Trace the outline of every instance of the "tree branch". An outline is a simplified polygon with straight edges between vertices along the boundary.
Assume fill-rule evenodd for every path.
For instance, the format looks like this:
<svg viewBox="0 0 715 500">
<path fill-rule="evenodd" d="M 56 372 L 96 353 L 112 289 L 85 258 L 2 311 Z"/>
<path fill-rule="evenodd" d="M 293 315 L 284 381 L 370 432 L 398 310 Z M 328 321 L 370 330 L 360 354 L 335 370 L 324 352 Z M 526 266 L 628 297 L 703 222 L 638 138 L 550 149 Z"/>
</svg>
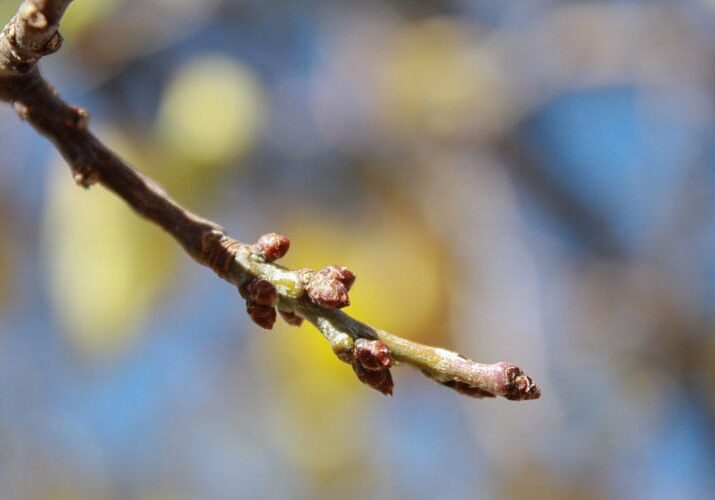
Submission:
<svg viewBox="0 0 715 500">
<path fill-rule="evenodd" d="M 390 368 L 395 362 L 413 366 L 430 378 L 461 393 L 478 398 L 501 396 L 513 400 L 537 399 L 541 392 L 519 368 L 509 363 L 480 364 L 453 352 L 412 342 L 357 321 L 338 309 L 349 304 L 348 292 L 356 277 L 346 268 L 331 265 L 319 271 L 307 269 L 292 271 L 274 263 L 288 251 L 289 242 L 286 237 L 272 233 L 264 235 L 254 244 L 245 244 L 229 237 L 219 225 L 191 213 L 173 200 L 153 181 L 131 168 L 98 140 L 88 129 L 89 116 L 85 110 L 66 104 L 41 76 L 37 68 L 37 60 L 59 49 L 62 39 L 57 30 L 60 19 L 71 0 L 25 0 L 0 36 L 0 99 L 13 105 L 20 118 L 29 122 L 37 131 L 51 140 L 67 162 L 77 183 L 86 188 L 98 182 L 119 196 L 140 215 L 152 221 L 173 236 L 193 258 L 236 286 L 246 302 L 248 315 L 263 328 L 272 328 L 278 312 L 289 324 L 297 325 L 306 319 L 320 330 L 339 359 L 350 364 L 360 380 L 384 394 L 391 394 L 393 385 Z"/>
</svg>

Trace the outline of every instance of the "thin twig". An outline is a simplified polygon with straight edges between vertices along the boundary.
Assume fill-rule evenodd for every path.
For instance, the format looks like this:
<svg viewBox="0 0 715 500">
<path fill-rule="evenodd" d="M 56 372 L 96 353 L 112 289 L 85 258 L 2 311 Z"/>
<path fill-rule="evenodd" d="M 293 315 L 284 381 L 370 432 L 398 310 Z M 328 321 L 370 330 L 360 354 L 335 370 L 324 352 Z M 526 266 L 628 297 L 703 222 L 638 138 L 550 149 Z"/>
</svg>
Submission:
<svg viewBox="0 0 715 500">
<path fill-rule="evenodd" d="M 320 330 L 338 357 L 351 365 L 360 380 L 385 394 L 392 393 L 391 367 L 395 362 L 413 366 L 430 378 L 461 393 L 480 398 L 500 396 L 513 400 L 537 399 L 541 392 L 519 368 L 509 363 L 480 364 L 453 352 L 412 342 L 357 321 L 338 309 L 350 303 L 347 294 L 356 277 L 345 267 L 331 266 L 319 271 L 305 269 L 293 271 L 273 263 L 288 251 L 289 241 L 284 236 L 271 233 L 263 236 L 254 244 L 245 244 L 229 237 L 219 225 L 193 214 L 171 199 L 161 187 L 126 164 L 88 130 L 89 115 L 85 110 L 66 104 L 41 76 L 37 68 L 38 59 L 59 49 L 62 39 L 57 30 L 60 19 L 72 0 L 25 0 L 0 36 L 0 99 L 12 104 L 20 118 L 29 122 L 37 131 L 51 140 L 67 162 L 77 183 L 86 188 L 97 182 L 115 193 L 140 215 L 155 223 L 173 236 L 193 258 L 236 286 L 246 302 L 248 315 L 262 327 L 272 328 L 277 310 L 289 324 L 300 324 L 305 318 Z"/>
</svg>

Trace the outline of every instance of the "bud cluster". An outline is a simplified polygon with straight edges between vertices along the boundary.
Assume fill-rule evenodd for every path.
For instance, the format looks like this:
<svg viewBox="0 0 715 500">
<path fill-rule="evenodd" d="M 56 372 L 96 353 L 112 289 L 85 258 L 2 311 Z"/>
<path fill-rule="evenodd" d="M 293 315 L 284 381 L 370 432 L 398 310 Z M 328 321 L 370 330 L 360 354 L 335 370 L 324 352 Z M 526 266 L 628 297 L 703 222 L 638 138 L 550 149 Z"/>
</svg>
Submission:
<svg viewBox="0 0 715 500">
<path fill-rule="evenodd" d="M 319 271 L 306 270 L 302 271 L 302 278 L 305 289 L 311 301 L 320 306 L 329 309 L 337 309 L 345 307 L 350 304 L 348 292 L 354 283 L 356 278 L 353 272 L 343 266 L 330 265 Z"/>
<path fill-rule="evenodd" d="M 394 385 L 389 368 L 392 366 L 393 362 L 388 348 L 383 342 L 376 340 L 369 340 L 361 338 L 356 340 L 353 352 L 352 367 L 360 381 L 386 395 L 391 395 Z"/>
<path fill-rule="evenodd" d="M 350 350 L 346 351 L 344 360 L 350 363 L 359 380 L 385 395 L 391 395 L 394 385 L 390 370 L 393 361 L 389 348 L 382 341 L 358 338 Z M 304 269 L 297 272 L 304 291 L 311 302 L 325 309 L 339 309 L 350 305 L 348 294 L 357 276 L 345 266 L 330 265 L 318 271 Z M 239 292 L 246 301 L 248 314 L 255 323 L 266 329 L 272 329 L 278 313 L 288 324 L 298 326 L 302 324 L 303 319 L 293 311 L 277 308 L 279 296 L 276 288 L 268 279 L 252 278 L 239 285 Z M 254 257 L 263 262 L 272 263 L 287 254 L 290 244 L 288 237 L 275 233 L 269 233 L 261 236 L 255 244 L 247 245 Z"/>
<path fill-rule="evenodd" d="M 278 301 L 278 295 L 276 287 L 268 280 L 256 278 L 239 285 L 239 292 L 246 301 L 247 313 L 254 322 L 265 329 L 272 329 L 277 317 L 276 305 Z M 290 245 L 290 241 L 286 236 L 275 233 L 269 233 L 261 236 L 256 243 L 249 246 L 254 256 L 267 263 L 276 261 L 286 254 Z M 303 319 L 291 312 L 280 311 L 281 316 L 290 324 L 296 325 L 301 323 Z"/>
</svg>

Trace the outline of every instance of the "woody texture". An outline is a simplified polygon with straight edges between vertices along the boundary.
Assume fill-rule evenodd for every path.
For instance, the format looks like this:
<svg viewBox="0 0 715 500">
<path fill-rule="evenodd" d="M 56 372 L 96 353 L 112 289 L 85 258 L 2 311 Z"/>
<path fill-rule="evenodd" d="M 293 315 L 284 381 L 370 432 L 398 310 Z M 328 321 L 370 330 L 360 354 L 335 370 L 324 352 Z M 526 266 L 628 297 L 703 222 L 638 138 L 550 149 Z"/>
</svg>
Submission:
<svg viewBox="0 0 715 500">
<path fill-rule="evenodd" d="M 221 226 L 192 213 L 177 203 L 157 184 L 131 167 L 104 145 L 89 129 L 89 113 L 85 110 L 65 103 L 54 88 L 41 76 L 38 65 L 40 59 L 61 49 L 62 37 L 58 30 L 61 19 L 72 0 L 25 0 L 0 34 L 0 99 L 13 106 L 18 116 L 51 141 L 67 163 L 77 185 L 87 188 L 97 183 L 119 196 L 139 215 L 154 223 L 170 234 L 197 262 L 210 268 L 222 278 L 237 287 L 250 318 L 261 327 L 271 329 L 279 317 L 290 325 L 300 325 L 304 320 L 312 323 L 322 334 L 338 358 L 350 366 L 359 380 L 383 394 L 393 394 L 392 367 L 409 364 L 431 379 L 462 394 L 478 398 L 503 397 L 510 400 L 529 400 L 540 398 L 540 390 L 520 368 L 510 363 L 482 364 L 448 350 L 412 342 L 354 319 L 340 310 L 350 304 L 349 293 L 356 276 L 346 267 L 333 265 L 317 270 L 306 269 L 290 270 L 276 263 L 290 248 L 288 237 L 274 233 L 265 234 L 254 243 L 243 243 L 227 235 Z"/>
</svg>

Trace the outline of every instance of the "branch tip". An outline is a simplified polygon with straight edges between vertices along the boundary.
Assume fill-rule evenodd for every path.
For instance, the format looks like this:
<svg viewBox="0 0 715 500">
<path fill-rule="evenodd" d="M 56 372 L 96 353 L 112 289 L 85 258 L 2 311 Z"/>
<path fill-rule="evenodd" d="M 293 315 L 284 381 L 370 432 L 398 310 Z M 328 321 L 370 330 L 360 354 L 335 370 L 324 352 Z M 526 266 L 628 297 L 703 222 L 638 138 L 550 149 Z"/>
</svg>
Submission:
<svg viewBox="0 0 715 500">
<path fill-rule="evenodd" d="M 531 400 L 540 398 L 541 394 L 540 390 L 529 376 L 523 373 L 522 369 L 510 363 L 501 362 L 496 365 L 503 367 L 504 379 L 504 395 L 507 399 L 516 401 L 525 400 Z"/>
<path fill-rule="evenodd" d="M 36 67 L 38 59 L 59 49 L 63 39 L 58 30 L 59 22 L 71 0 L 23 0 L 17 13 L 6 25 L 0 36 L 0 100 L 11 103 L 20 119 L 28 121 L 38 132 L 51 140 L 68 163 L 75 181 L 84 188 L 99 182 L 121 198 L 140 215 L 155 223 L 174 237 L 190 256 L 236 286 L 245 300 L 248 316 L 262 328 L 272 329 L 278 314 L 289 324 L 298 326 L 306 319 L 318 327 L 339 359 L 351 365 L 359 380 L 386 395 L 391 395 L 394 386 L 390 369 L 396 361 L 419 368 L 426 376 L 458 392 L 477 398 L 504 397 L 511 400 L 527 400 L 540 398 L 540 390 L 520 368 L 508 363 L 485 364 L 477 363 L 455 353 L 410 341 L 371 327 L 338 310 L 350 304 L 348 293 L 355 281 L 355 274 L 344 266 L 330 265 L 319 271 L 306 269 L 294 271 L 272 264 L 288 252 L 291 240 L 278 233 L 265 233 L 253 244 L 244 244 L 228 236 L 219 225 L 190 212 L 176 202 L 155 182 L 136 171 L 111 151 L 89 131 L 89 113 L 82 108 L 71 106 L 60 99 L 56 90 L 43 79 Z"/>
</svg>

